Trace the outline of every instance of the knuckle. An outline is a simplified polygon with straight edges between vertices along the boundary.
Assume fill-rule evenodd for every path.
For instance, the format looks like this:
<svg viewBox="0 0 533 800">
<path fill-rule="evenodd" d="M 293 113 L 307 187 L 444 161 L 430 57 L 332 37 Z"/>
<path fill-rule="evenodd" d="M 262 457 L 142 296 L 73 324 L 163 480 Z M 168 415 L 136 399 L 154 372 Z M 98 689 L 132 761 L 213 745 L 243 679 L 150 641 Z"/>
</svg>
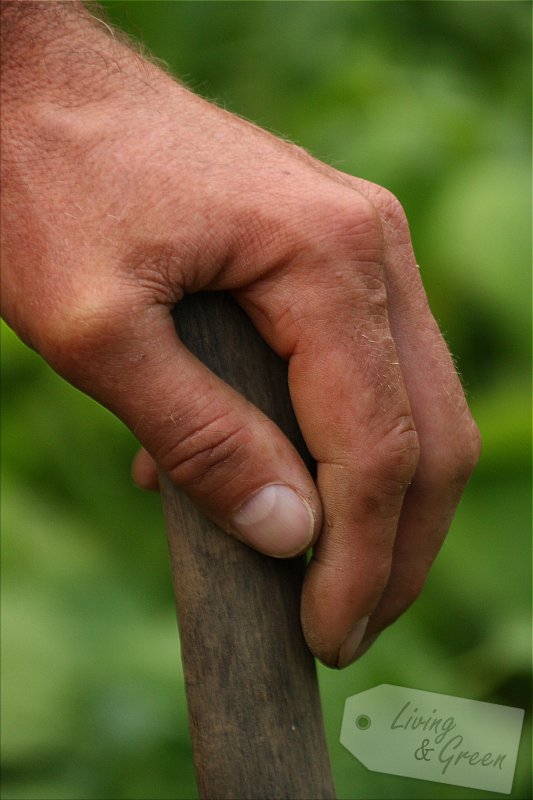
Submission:
<svg viewBox="0 0 533 800">
<path fill-rule="evenodd" d="M 228 482 L 237 480 L 248 467 L 247 451 L 250 437 L 245 429 L 229 423 L 224 416 L 220 416 L 203 425 L 194 429 L 159 453 L 158 461 L 176 484 L 193 493 L 200 493 L 215 501 L 217 495 L 223 492 L 227 494 Z"/>
<path fill-rule="evenodd" d="M 385 223 L 389 223 L 399 227 L 407 225 L 407 218 L 402 204 L 393 192 L 381 186 L 373 186 L 372 196 L 376 205 L 379 209 L 382 219 Z"/>
<path fill-rule="evenodd" d="M 340 208 L 336 210 L 333 227 L 334 243 L 341 251 L 345 250 L 351 258 L 356 251 L 358 261 L 373 263 L 382 263 L 382 232 L 380 218 L 375 208 L 367 199 L 357 194 L 355 199 L 351 199 Z"/>
<path fill-rule="evenodd" d="M 394 493 L 399 492 L 403 493 L 413 477 L 418 463 L 420 451 L 418 437 L 411 414 L 406 414 L 395 420 L 390 430 L 382 434 L 380 441 L 372 450 L 373 457 L 371 469 L 379 481 Z"/>
<path fill-rule="evenodd" d="M 307 201 L 303 206 L 299 216 L 301 229 L 312 242 L 317 243 L 323 242 L 329 249 L 333 247 L 337 257 L 347 257 L 351 262 L 356 251 L 361 259 L 366 255 L 369 261 L 381 262 L 382 244 L 382 234 L 380 217 L 374 205 L 362 195 L 348 189 L 340 191 L 336 189 L 334 194 L 329 193 L 322 196 L 311 205 Z"/>
<path fill-rule="evenodd" d="M 378 311 L 380 320 L 387 305 L 387 295 L 384 269 L 383 232 L 379 213 L 371 202 L 362 195 L 352 190 L 344 190 L 316 201 L 311 209 L 307 206 L 298 217 L 301 236 L 305 237 L 298 251 L 305 254 L 306 271 L 309 277 L 309 269 L 313 271 L 313 281 L 308 290 L 316 295 L 318 290 L 321 297 L 327 293 L 339 307 L 368 308 L 370 315 Z"/>
<path fill-rule="evenodd" d="M 454 429 L 454 437 L 450 436 L 450 443 L 444 452 L 440 451 L 440 458 L 431 457 L 426 459 L 428 466 L 424 471 L 426 475 L 425 482 L 429 487 L 439 491 L 445 490 L 455 496 L 459 496 L 464 490 L 478 462 L 481 451 L 481 437 L 478 429 L 474 422 L 470 419 L 465 426 Z"/>
<path fill-rule="evenodd" d="M 389 519 L 396 516 L 402 499 L 415 474 L 419 457 L 418 437 L 411 417 L 408 415 L 396 423 L 395 427 L 374 446 L 370 448 L 369 454 L 362 469 L 361 484 L 363 488 L 361 502 L 366 514 L 384 519 Z"/>
</svg>

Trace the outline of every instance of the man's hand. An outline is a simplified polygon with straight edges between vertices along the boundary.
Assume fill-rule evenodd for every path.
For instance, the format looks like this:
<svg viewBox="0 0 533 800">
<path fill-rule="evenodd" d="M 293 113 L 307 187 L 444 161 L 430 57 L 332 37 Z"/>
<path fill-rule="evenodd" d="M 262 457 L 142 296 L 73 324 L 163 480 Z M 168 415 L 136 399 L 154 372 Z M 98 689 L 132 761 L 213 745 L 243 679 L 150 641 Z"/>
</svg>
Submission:
<svg viewBox="0 0 533 800">
<path fill-rule="evenodd" d="M 326 663 L 345 667 L 416 598 L 448 528 L 460 496 L 479 456 L 479 438 L 451 359 L 426 302 L 402 207 L 387 190 L 329 168 L 303 151 L 200 99 L 121 43 L 77 4 L 3 4 L 2 314 L 15 331 L 68 380 L 108 407 L 130 427 L 144 447 L 133 468 L 139 484 L 155 486 L 157 462 L 219 525 L 260 551 L 284 558 L 314 546 L 302 597 L 302 623 L 310 649 Z M 169 312 L 184 294 L 204 290 L 230 290 L 272 348 L 289 362 L 290 393 L 301 431 L 317 466 L 316 486 L 290 443 L 270 421 L 201 365 L 177 339 Z"/>
</svg>

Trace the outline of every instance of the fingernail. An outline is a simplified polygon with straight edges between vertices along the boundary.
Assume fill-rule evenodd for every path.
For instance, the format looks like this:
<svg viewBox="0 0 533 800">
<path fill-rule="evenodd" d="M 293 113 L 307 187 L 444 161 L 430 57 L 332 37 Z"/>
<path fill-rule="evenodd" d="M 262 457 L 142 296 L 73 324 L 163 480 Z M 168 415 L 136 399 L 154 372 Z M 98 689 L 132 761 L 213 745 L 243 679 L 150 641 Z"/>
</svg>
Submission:
<svg viewBox="0 0 533 800">
<path fill-rule="evenodd" d="M 369 618 L 367 615 L 358 622 L 357 622 L 345 639 L 340 648 L 337 665 L 340 670 L 353 662 L 365 633 Z"/>
<path fill-rule="evenodd" d="M 280 557 L 294 554 L 302 550 L 312 542 L 314 528 L 314 517 L 310 506 L 290 488 L 284 485 L 268 485 L 248 499 L 232 519 L 232 527 L 253 547 L 269 555 Z"/>
</svg>

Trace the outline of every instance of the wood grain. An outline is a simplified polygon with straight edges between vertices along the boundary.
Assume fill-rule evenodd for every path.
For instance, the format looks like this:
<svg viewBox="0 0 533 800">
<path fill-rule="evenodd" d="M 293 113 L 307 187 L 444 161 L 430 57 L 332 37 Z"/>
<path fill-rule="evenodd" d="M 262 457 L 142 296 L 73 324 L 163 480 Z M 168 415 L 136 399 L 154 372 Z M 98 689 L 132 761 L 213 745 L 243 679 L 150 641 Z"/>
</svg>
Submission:
<svg viewBox="0 0 533 800">
<path fill-rule="evenodd" d="M 299 609 L 304 559 L 278 560 L 256 553 L 216 527 L 162 474 L 161 485 L 171 556 L 195 766 L 201 797 L 207 800 L 275 800 L 282 798 L 316 800 L 335 797 L 322 719 L 314 660 L 307 648 L 300 628 Z M 229 296 L 219 292 L 188 296 L 178 305 L 174 316 L 179 338 L 212 370 L 248 398 L 279 425 L 305 455 L 288 394 L 286 365 L 267 347 L 237 304 Z"/>
</svg>

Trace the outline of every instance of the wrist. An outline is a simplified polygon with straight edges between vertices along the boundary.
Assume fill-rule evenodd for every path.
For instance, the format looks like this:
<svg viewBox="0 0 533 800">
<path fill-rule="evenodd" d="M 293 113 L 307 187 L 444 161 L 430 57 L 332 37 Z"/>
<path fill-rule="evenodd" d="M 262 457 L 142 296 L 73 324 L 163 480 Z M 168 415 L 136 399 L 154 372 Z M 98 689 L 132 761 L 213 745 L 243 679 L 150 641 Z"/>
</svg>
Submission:
<svg viewBox="0 0 533 800">
<path fill-rule="evenodd" d="M 168 111 L 169 99 L 184 89 L 160 69 L 143 58 L 100 20 L 95 19 L 81 2 L 24 2 L 9 0 L 1 3 L 2 73 L 1 89 L 2 111 L 2 167 L 3 183 L 3 200 L 17 175 L 30 186 L 51 171 L 55 175 L 62 170 L 71 171 L 77 161 L 89 152 L 95 153 L 119 137 L 125 148 L 132 132 L 146 144 L 155 118 Z"/>
<path fill-rule="evenodd" d="M 164 80 L 176 84 L 158 68 L 143 58 L 125 42 L 124 34 L 116 33 L 104 22 L 93 16 L 81 2 L 22 2 L 16 0 L 1 3 L 2 99 L 4 110 L 26 109 L 34 103 L 47 103 L 70 109 L 112 101 L 115 106 L 124 97 L 131 104 L 144 94 L 151 92 Z"/>
</svg>

